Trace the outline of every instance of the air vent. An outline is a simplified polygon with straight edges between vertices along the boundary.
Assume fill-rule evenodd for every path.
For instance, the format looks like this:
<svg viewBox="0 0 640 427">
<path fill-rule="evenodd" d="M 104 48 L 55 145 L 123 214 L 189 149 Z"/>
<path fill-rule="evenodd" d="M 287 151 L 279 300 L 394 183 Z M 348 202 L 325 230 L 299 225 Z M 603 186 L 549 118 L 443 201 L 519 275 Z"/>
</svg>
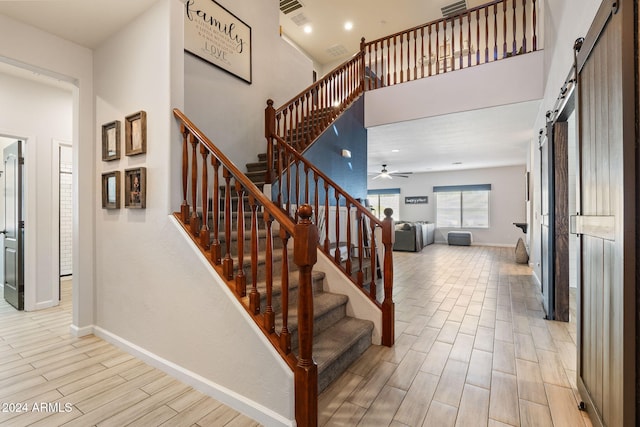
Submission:
<svg viewBox="0 0 640 427">
<path fill-rule="evenodd" d="M 310 22 L 308 18 L 301 12 L 291 17 L 291 19 L 296 25 L 301 26 L 306 24 Z"/>
<path fill-rule="evenodd" d="M 336 45 L 329 47 L 326 51 L 328 54 L 334 57 L 339 57 L 348 54 L 348 52 L 344 46 L 340 44 L 341 45 Z"/>
<path fill-rule="evenodd" d="M 456 15 L 467 10 L 466 0 L 461 0 L 456 2 L 455 2 L 441 8 L 442 13 L 444 18 L 448 18 Z"/>
<path fill-rule="evenodd" d="M 295 0 L 280 0 L 280 10 L 285 14 L 291 13 L 292 12 L 303 7 L 303 6 L 299 1 Z"/>
</svg>

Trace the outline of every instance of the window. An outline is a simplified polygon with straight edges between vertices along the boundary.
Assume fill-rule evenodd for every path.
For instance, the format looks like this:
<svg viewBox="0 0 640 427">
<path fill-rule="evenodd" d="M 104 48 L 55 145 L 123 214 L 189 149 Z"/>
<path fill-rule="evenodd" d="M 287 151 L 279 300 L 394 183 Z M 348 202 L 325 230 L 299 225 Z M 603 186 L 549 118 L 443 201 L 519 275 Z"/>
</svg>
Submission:
<svg viewBox="0 0 640 427">
<path fill-rule="evenodd" d="M 436 194 L 437 226 L 440 228 L 489 228 L 489 196 L 491 188 L 491 184 L 485 184 L 481 185 L 443 186 L 433 187 Z"/>
<path fill-rule="evenodd" d="M 399 219 L 400 197 L 400 188 L 391 188 L 389 189 L 384 189 L 368 190 L 367 199 L 374 215 L 381 220 L 385 219 L 384 212 L 385 208 L 391 208 L 393 211 L 392 217 L 395 222 Z"/>
</svg>

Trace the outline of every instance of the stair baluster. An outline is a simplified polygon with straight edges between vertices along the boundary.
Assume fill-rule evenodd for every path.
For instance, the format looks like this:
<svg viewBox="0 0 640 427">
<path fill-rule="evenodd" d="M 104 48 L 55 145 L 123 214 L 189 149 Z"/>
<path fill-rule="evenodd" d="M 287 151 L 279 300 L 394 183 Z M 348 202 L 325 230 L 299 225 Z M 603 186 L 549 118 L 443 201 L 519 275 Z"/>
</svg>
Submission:
<svg viewBox="0 0 640 427">
<path fill-rule="evenodd" d="M 213 167 L 213 188 L 212 211 L 213 232 L 213 236 L 210 253 L 211 258 L 215 265 L 221 265 L 221 250 L 219 238 L 220 201 L 219 194 L 219 169 L 220 163 L 216 157 L 212 155 L 211 159 L 211 163 Z"/>
<path fill-rule="evenodd" d="M 196 138 L 191 134 L 190 140 L 192 147 L 192 159 L 191 166 L 192 174 L 191 178 L 192 190 L 192 205 L 193 207 L 191 215 L 190 222 L 191 230 L 194 235 L 198 236 L 199 232 L 199 220 L 198 215 L 196 210 L 197 202 L 197 196 L 198 164 L 196 151 L 198 142 Z"/>
<path fill-rule="evenodd" d="M 327 181 L 324 181 L 325 202 L 324 207 L 324 216 L 325 214 L 324 222 L 325 234 L 324 245 L 324 249 L 325 253 L 329 253 L 330 248 L 329 225 L 329 185 Z"/>
<path fill-rule="evenodd" d="M 258 206 L 256 202 L 255 197 L 251 194 L 249 194 L 249 202 L 251 213 L 251 274 L 252 284 L 249 297 L 250 299 L 250 309 L 254 314 L 258 314 L 260 311 L 260 294 L 257 288 L 258 262 L 259 243 L 258 236 L 258 221 L 257 210 Z"/>
<path fill-rule="evenodd" d="M 288 326 L 289 300 L 289 290 L 288 241 L 291 236 L 286 230 L 282 229 L 280 231 L 280 236 L 282 243 L 282 264 L 281 287 L 282 291 L 281 295 L 282 313 L 282 326 L 280 334 L 280 348 L 285 354 L 289 354 L 291 351 L 291 335 Z"/>
<path fill-rule="evenodd" d="M 371 276 L 369 294 L 372 298 L 372 299 L 377 300 L 376 282 L 377 274 L 377 251 L 375 235 L 376 227 L 376 223 L 372 221 L 370 224 L 371 229 L 370 234 L 371 238 L 369 243 L 370 247 L 370 255 L 371 270 L 370 272 Z"/>
<path fill-rule="evenodd" d="M 352 251 L 351 250 L 352 246 L 351 233 L 351 207 L 350 203 L 347 199 L 345 202 L 346 208 L 346 251 L 347 249 L 345 269 L 348 276 L 351 277 L 352 271 L 352 262 L 351 255 Z"/>
<path fill-rule="evenodd" d="M 189 165 L 188 156 L 188 137 L 189 133 L 184 124 L 181 124 L 181 133 L 183 136 L 182 163 L 182 185 L 183 201 L 181 207 L 181 218 L 183 223 L 188 224 L 189 220 L 190 213 L 190 209 L 189 205 L 187 201 L 188 187 L 188 163 Z"/>
<path fill-rule="evenodd" d="M 361 290 L 364 283 L 364 278 L 363 263 L 364 253 L 363 216 L 362 212 L 359 210 L 357 210 L 356 215 L 357 232 L 358 250 L 358 269 L 356 279 L 356 283 Z"/>
<path fill-rule="evenodd" d="M 244 220 L 244 188 L 240 182 L 236 179 L 235 184 L 238 201 L 237 202 L 237 252 L 238 264 L 236 278 L 236 293 L 243 298 L 246 294 L 246 278 L 244 270 L 244 242 L 245 238 L 244 233 L 245 233 Z"/>
<path fill-rule="evenodd" d="M 224 208 L 225 216 L 224 214 L 225 228 L 224 232 L 225 244 L 225 256 L 222 264 L 225 278 L 228 280 L 233 280 L 233 260 L 231 256 L 231 224 L 232 220 L 231 203 L 231 188 L 230 181 L 232 176 L 228 168 L 223 167 L 223 177 L 225 181 L 224 202 Z"/>
<path fill-rule="evenodd" d="M 265 244 L 266 248 L 265 274 L 266 286 L 266 306 L 264 314 L 264 328 L 269 334 L 273 334 L 275 331 L 275 313 L 273 309 L 273 247 L 272 224 L 272 218 L 265 209 L 264 215 L 264 219 L 266 231 L 266 240 Z"/>
<path fill-rule="evenodd" d="M 209 207 L 208 198 L 208 175 L 207 158 L 209 153 L 205 146 L 201 143 L 200 148 L 200 152 L 202 156 L 202 180 L 201 178 L 202 188 L 201 192 L 202 200 L 202 224 L 200 230 L 200 243 L 203 248 L 209 249 L 210 243 L 210 236 L 208 224 L 208 205 Z"/>
<path fill-rule="evenodd" d="M 334 188 L 334 194 L 336 203 L 335 206 L 336 213 L 335 216 L 335 248 L 334 255 L 336 264 L 341 265 L 341 254 L 339 242 L 341 241 L 340 236 L 340 195 Z"/>
</svg>

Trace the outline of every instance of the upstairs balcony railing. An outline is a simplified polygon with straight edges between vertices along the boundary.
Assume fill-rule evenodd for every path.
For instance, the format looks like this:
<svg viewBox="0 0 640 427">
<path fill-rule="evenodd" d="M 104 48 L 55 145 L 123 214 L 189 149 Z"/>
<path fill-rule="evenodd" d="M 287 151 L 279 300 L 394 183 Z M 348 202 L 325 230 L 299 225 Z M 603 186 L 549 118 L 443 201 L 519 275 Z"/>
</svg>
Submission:
<svg viewBox="0 0 640 427">
<path fill-rule="evenodd" d="M 537 17 L 538 0 L 497 0 L 487 4 L 467 10 L 451 17 L 440 19 L 369 42 L 363 43 L 359 55 L 363 58 L 366 82 L 365 90 L 375 89 L 496 61 L 517 55 L 532 52 L 538 50 Z"/>
</svg>

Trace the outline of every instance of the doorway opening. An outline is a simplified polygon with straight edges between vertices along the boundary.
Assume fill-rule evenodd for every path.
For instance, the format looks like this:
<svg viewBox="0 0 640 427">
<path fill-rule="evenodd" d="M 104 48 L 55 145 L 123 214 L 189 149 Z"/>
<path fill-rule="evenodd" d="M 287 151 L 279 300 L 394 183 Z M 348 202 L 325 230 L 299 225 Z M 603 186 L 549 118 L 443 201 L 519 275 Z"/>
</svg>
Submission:
<svg viewBox="0 0 640 427">
<path fill-rule="evenodd" d="M 0 90 L 4 95 L 0 103 L 0 128 L 3 132 L 2 136 L 9 140 L 21 139 L 24 143 L 23 152 L 24 164 L 23 203 L 24 244 L 22 249 L 24 254 L 16 258 L 23 260 L 24 303 L 22 308 L 28 311 L 35 311 L 58 305 L 60 301 L 60 198 L 60 161 L 70 157 L 74 128 L 74 112 L 77 88 L 72 83 L 51 77 L 44 71 L 40 72 L 0 62 Z M 3 253 L 0 260 L 4 270 L 0 278 L 6 279 L 7 256 Z M 9 225 L 4 206 L 0 215 L 0 226 Z M 72 232 L 69 226 L 67 235 Z"/>
</svg>

